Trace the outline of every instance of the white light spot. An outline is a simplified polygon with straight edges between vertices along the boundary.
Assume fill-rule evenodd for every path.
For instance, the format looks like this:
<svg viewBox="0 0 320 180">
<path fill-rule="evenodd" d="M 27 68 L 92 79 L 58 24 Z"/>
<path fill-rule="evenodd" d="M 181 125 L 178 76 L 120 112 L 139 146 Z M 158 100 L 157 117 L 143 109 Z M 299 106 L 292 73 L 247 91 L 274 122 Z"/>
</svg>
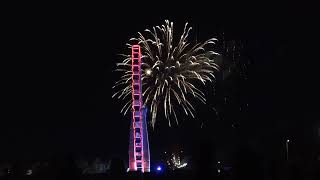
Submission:
<svg viewBox="0 0 320 180">
<path fill-rule="evenodd" d="M 150 69 L 148 69 L 145 71 L 146 75 L 151 75 L 152 74 L 152 70 Z"/>
</svg>

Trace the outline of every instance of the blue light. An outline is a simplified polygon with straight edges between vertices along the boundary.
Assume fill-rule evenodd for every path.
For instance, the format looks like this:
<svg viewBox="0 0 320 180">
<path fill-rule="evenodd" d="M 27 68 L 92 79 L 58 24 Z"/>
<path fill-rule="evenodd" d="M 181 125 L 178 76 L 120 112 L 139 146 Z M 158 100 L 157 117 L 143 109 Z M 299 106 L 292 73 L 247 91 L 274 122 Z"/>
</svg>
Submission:
<svg viewBox="0 0 320 180">
<path fill-rule="evenodd" d="M 157 171 L 161 171 L 162 170 L 161 166 L 158 166 L 157 169 Z"/>
</svg>

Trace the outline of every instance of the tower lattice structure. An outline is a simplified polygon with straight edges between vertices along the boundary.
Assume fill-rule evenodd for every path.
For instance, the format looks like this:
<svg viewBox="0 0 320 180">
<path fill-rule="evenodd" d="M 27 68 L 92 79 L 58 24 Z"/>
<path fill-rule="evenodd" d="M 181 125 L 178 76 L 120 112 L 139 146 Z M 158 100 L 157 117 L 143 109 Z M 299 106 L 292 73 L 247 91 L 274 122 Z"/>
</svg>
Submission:
<svg viewBox="0 0 320 180">
<path fill-rule="evenodd" d="M 142 89 L 141 74 L 141 61 L 142 57 L 141 53 L 141 49 L 139 45 L 133 45 L 132 48 L 132 108 L 132 116 L 130 128 L 129 147 L 129 170 L 132 171 L 150 172 L 150 155 L 148 137 L 147 125 L 146 121 L 147 109 L 143 105 Z"/>
</svg>

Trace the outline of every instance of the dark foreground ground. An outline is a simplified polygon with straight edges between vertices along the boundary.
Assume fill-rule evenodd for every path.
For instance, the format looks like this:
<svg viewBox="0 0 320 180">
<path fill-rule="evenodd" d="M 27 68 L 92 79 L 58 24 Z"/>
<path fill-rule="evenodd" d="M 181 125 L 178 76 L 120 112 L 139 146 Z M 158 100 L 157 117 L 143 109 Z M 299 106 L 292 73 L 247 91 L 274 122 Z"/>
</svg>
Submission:
<svg viewBox="0 0 320 180">
<path fill-rule="evenodd" d="M 48 174 L 28 175 L 30 176 L 22 175 L 9 175 L 0 177 L 0 179 L 7 180 L 71 180 L 98 180 L 117 179 L 140 180 L 168 180 L 181 179 L 188 180 L 199 179 L 222 180 L 238 180 L 242 179 L 251 180 L 319 180 L 319 176 L 320 168 L 319 170 L 319 163 L 318 166 L 314 166 L 309 169 L 305 169 L 303 170 L 297 167 L 293 166 L 286 166 L 281 169 L 276 169 L 271 172 L 267 173 L 260 170 L 255 167 L 253 167 L 250 169 L 238 171 L 222 172 L 218 173 L 214 171 L 209 171 L 204 169 L 195 171 L 193 170 L 180 170 L 172 172 L 161 172 L 143 173 L 131 172 L 127 173 L 122 171 L 110 171 L 104 174 L 81 175 L 81 174 L 70 171 L 56 173 L 54 174 Z"/>
</svg>

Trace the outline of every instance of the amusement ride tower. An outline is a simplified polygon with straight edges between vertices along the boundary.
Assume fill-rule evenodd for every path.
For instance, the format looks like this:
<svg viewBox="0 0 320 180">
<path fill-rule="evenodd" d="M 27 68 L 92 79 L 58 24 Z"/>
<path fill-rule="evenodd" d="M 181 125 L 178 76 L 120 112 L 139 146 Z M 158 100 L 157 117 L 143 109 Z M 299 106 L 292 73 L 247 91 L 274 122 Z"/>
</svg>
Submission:
<svg viewBox="0 0 320 180">
<path fill-rule="evenodd" d="M 141 74 L 141 50 L 139 45 L 133 45 L 132 48 L 132 108 L 132 117 L 130 126 L 129 149 L 129 171 L 150 172 L 150 157 L 148 136 L 147 125 L 146 121 L 147 109 L 143 105 L 142 89 Z"/>
</svg>

